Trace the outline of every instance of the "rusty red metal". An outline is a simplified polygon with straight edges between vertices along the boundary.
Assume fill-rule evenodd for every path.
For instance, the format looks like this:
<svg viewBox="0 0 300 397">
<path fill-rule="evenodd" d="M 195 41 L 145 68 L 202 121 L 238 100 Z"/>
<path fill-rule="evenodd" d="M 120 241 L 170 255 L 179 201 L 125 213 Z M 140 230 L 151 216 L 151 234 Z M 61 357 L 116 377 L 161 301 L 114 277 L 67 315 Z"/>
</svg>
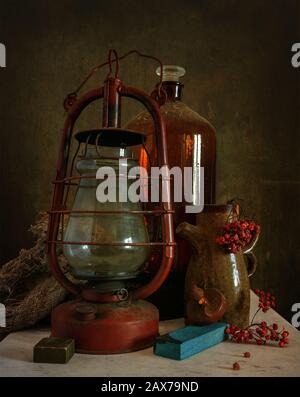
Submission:
<svg viewBox="0 0 300 397">
<path fill-rule="evenodd" d="M 126 214 L 133 213 L 131 214 L 156 215 L 160 215 L 165 213 L 169 213 L 173 214 L 174 210 L 167 211 L 163 210 L 157 210 L 159 209 L 153 210 L 133 210 L 129 211 L 124 210 L 108 211 L 84 210 L 86 211 L 80 210 L 70 210 L 68 209 L 66 210 L 48 211 L 49 214 L 59 213 L 62 214 L 110 214 Z"/>
<path fill-rule="evenodd" d="M 82 298 L 76 303 L 68 303 L 61 305 L 54 310 L 52 320 L 52 332 L 54 336 L 74 336 L 77 344 L 77 351 L 100 352 L 116 352 L 136 350 L 151 344 L 157 334 L 158 326 L 158 318 L 157 309 L 148 303 L 139 300 L 147 297 L 154 292 L 163 284 L 169 273 L 173 262 L 174 254 L 173 208 L 171 203 L 170 180 L 169 174 L 161 183 L 161 187 L 165 192 L 162 197 L 170 197 L 169 201 L 160 203 L 160 208 L 144 211 L 127 211 L 131 213 L 140 213 L 149 216 L 161 216 L 163 241 L 154 241 L 147 243 L 125 243 L 131 245 L 161 246 L 162 254 L 161 266 L 151 281 L 131 292 L 129 297 L 130 303 L 126 309 L 120 309 L 118 296 L 112 294 L 102 293 L 89 287 L 74 285 L 65 275 L 59 265 L 57 257 L 57 246 L 65 244 L 84 244 L 78 241 L 68 242 L 58 238 L 60 229 L 63 229 L 64 215 L 77 212 L 66 208 L 65 190 L 68 190 L 72 181 L 81 179 L 82 177 L 68 175 L 70 147 L 75 124 L 83 110 L 90 104 L 95 101 L 103 98 L 103 127 L 108 131 L 117 129 L 123 131 L 120 127 L 120 119 L 121 97 L 127 97 L 132 98 L 143 104 L 150 113 L 154 121 L 158 160 L 158 166 L 168 166 L 166 135 L 165 125 L 157 104 L 155 100 L 140 90 L 125 86 L 117 76 L 119 67 L 117 54 L 110 51 L 109 62 L 110 70 L 103 87 L 90 91 L 78 99 L 76 93 L 70 94 L 65 102 L 65 106 L 68 111 L 62 134 L 57 164 L 51 210 L 49 212 L 49 220 L 47 241 L 48 245 L 48 257 L 54 276 L 67 291 Z M 97 313 L 101 313 L 101 318 L 92 319 L 83 323 L 76 318 L 75 308 L 78 302 L 84 303 L 85 301 L 100 302 L 92 304 L 97 305 Z M 107 245 L 108 242 L 85 242 L 84 245 Z M 106 211 L 79 211 L 83 213 L 110 214 Z M 115 77 L 111 77 L 113 61 L 117 63 Z M 111 246 L 124 245 L 112 241 Z M 74 160 L 70 166 L 72 173 Z M 111 55 L 115 55 L 114 61 Z M 121 318 L 118 314 L 122 313 Z"/>
<path fill-rule="evenodd" d="M 102 126 L 105 128 L 120 128 L 121 120 L 121 110 L 120 112 L 121 105 L 120 90 L 122 83 L 118 78 L 110 77 L 105 80 L 104 91 L 104 96 L 106 100 L 103 101 L 103 117 Z"/>
<path fill-rule="evenodd" d="M 124 353 L 139 350 L 153 345 L 155 339 L 158 335 L 159 317 L 159 313 L 155 306 L 148 302 L 139 300 L 131 303 L 130 305 L 125 304 L 105 303 L 92 304 L 96 308 L 85 316 L 78 312 L 78 307 L 82 308 L 83 304 L 81 300 L 74 300 L 62 304 L 53 309 L 52 318 L 51 333 L 53 337 L 57 337 L 61 338 L 68 337 L 74 338 L 76 351 L 80 353 L 97 354 L 109 354 Z"/>
</svg>

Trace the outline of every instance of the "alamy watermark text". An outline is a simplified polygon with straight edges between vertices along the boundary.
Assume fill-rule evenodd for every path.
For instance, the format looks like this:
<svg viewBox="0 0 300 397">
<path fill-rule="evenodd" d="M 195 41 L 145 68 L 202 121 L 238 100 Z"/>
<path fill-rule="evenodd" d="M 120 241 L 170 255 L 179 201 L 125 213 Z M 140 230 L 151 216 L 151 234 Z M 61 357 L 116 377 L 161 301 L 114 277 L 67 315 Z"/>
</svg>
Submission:
<svg viewBox="0 0 300 397">
<path fill-rule="evenodd" d="M 4 44 L 2 43 L 0 43 L 0 67 L 5 68 L 6 66 L 6 48 Z"/>
</svg>

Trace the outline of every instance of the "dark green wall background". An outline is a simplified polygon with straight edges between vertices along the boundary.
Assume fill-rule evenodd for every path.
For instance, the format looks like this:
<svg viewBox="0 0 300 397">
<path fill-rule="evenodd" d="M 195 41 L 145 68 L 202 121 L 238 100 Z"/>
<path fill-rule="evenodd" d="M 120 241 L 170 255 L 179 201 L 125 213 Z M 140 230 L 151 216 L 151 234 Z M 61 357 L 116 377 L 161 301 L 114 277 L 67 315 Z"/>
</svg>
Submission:
<svg viewBox="0 0 300 397">
<path fill-rule="evenodd" d="M 114 47 L 121 53 L 134 48 L 158 56 L 165 63 L 179 64 L 187 69 L 184 94 L 184 101 L 212 122 L 217 129 L 218 153 L 217 197 L 220 203 L 234 197 L 243 198 L 245 207 L 262 225 L 262 236 L 256 250 L 259 266 L 252 285 L 272 290 L 278 297 L 280 312 L 290 319 L 292 302 L 300 302 L 299 231 L 299 131 L 300 127 L 299 108 L 300 70 L 291 69 L 291 44 L 300 40 L 299 1 L 293 0 L 238 1 L 234 0 L 103 1 L 99 0 L 30 0 L 24 1 L 0 0 L 0 40 L 7 46 L 7 69 L 0 69 L 1 185 L 1 263 L 15 256 L 20 249 L 31 244 L 31 237 L 27 230 L 39 211 L 48 208 L 60 133 L 64 115 L 62 104 L 65 95 L 74 89 L 91 68 L 104 59 L 109 48 Z M 132 58 L 122 64 L 122 74 L 125 81 L 149 91 L 155 83 L 154 65 L 145 60 Z M 93 109 L 81 122 L 82 126 L 96 126 L 98 117 L 97 109 Z M 104 74 L 99 73 L 85 89 L 100 85 Z M 124 116 L 125 121 L 138 110 L 131 104 Z"/>
</svg>

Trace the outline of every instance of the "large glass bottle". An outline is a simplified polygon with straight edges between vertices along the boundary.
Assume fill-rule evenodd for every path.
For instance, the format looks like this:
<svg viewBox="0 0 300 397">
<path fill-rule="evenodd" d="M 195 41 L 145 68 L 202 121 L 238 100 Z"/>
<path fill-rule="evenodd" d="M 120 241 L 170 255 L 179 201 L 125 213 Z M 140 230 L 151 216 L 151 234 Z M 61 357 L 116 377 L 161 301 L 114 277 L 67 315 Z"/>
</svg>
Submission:
<svg viewBox="0 0 300 397">
<path fill-rule="evenodd" d="M 204 204 L 211 204 L 215 202 L 215 175 L 216 153 L 216 136 L 214 127 L 204 118 L 185 104 L 181 99 L 183 86 L 179 79 L 185 74 L 185 69 L 179 66 L 171 65 L 163 65 L 163 88 L 167 95 L 167 99 L 160 109 L 166 123 L 169 167 L 179 166 L 182 170 L 186 167 L 192 167 L 194 177 L 199 178 L 199 167 L 204 167 Z M 186 269 L 188 265 L 190 254 L 190 247 L 184 240 L 177 238 L 177 251 L 173 270 L 165 287 L 165 298 L 163 289 L 157 292 L 154 303 L 159 306 L 162 318 L 170 318 L 182 315 L 183 311 L 183 286 Z M 145 111 L 137 115 L 128 123 L 127 128 L 134 130 L 141 131 L 147 135 L 146 148 L 153 158 L 155 158 L 154 145 L 153 123 L 149 113 Z M 173 203 L 175 209 L 174 222 L 175 229 L 179 223 L 184 221 L 195 224 L 196 220 L 195 214 L 186 214 L 185 209 L 186 203 Z M 147 160 L 147 155 L 141 157 L 144 167 Z M 160 67 L 155 72 L 160 76 Z M 157 269 L 153 263 L 153 273 Z"/>
</svg>

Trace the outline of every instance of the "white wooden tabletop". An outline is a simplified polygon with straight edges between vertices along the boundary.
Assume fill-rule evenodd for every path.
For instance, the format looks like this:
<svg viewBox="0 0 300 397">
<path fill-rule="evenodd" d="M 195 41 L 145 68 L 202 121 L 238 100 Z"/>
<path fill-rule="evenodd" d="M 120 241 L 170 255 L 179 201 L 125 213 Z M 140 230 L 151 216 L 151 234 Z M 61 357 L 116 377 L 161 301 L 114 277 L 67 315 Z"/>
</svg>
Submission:
<svg viewBox="0 0 300 397">
<path fill-rule="evenodd" d="M 69 376 L 80 377 L 84 376 L 107 377 L 114 376 L 177 377 L 188 376 L 192 377 L 213 376 L 271 376 L 275 377 L 290 376 L 300 376 L 300 332 L 293 327 L 277 313 L 270 309 L 266 314 L 259 313 L 258 320 L 264 320 L 270 323 L 276 322 L 286 328 L 290 335 L 290 343 L 284 348 L 268 345 L 260 346 L 249 344 L 238 344 L 228 341 L 224 342 L 183 361 L 177 361 L 161 357 L 155 356 L 151 348 L 136 352 L 118 355 L 101 356 L 93 355 L 75 354 L 68 364 L 40 364 L 32 362 L 33 347 L 40 339 L 49 335 L 49 330 L 28 330 L 10 334 L 0 344 L 0 377 L 26 376 Z M 160 327 L 161 335 L 184 325 L 182 318 L 168 321 L 161 322 Z M 251 312 L 256 311 L 258 299 L 252 292 L 251 299 Z M 233 362 L 239 362 L 241 369 L 237 371 L 232 370 Z M 244 358 L 243 353 L 247 351 L 251 352 L 251 358 Z"/>
</svg>

